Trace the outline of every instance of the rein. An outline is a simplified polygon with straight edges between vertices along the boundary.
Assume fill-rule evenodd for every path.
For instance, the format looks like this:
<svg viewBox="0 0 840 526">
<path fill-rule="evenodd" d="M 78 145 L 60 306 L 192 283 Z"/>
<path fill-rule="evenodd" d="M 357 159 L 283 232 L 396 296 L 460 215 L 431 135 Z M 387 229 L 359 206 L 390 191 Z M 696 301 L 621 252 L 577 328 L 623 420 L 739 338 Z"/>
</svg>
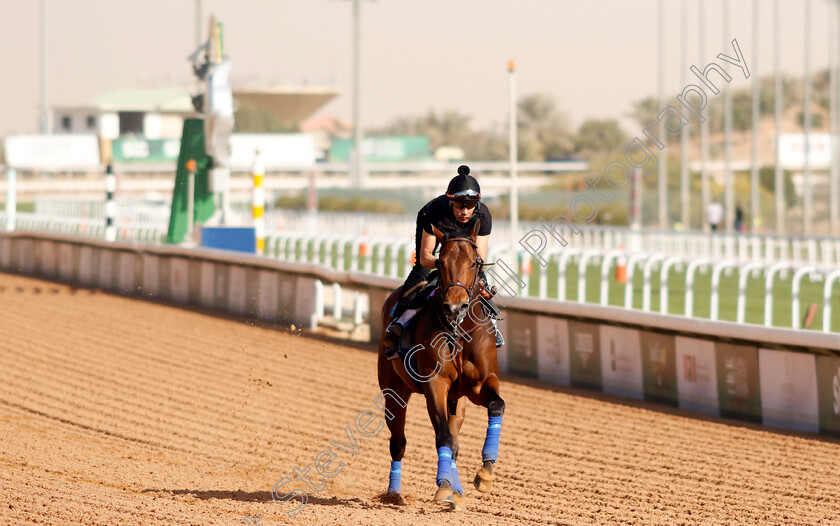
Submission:
<svg viewBox="0 0 840 526">
<path fill-rule="evenodd" d="M 437 286 L 438 295 L 441 301 L 448 290 L 453 287 L 462 287 L 467 292 L 469 300 L 473 299 L 475 286 L 478 280 L 480 270 L 485 264 L 477 251 L 477 245 L 472 239 L 464 237 L 456 237 L 444 240 L 441 244 L 441 253 L 446 244 L 453 241 L 461 241 L 469 243 L 475 252 L 475 257 L 471 268 L 475 268 L 472 280 L 469 287 L 459 281 L 452 282 L 445 287 L 442 286 L 443 281 L 442 264 L 439 258 L 437 264 L 440 275 Z M 437 319 L 447 331 L 459 328 L 468 311 L 462 311 L 456 320 L 453 325 L 442 316 L 439 307 L 435 311 Z M 461 334 L 469 334 L 475 331 L 480 325 L 476 325 L 466 332 L 456 331 Z M 462 335 L 459 340 L 463 338 Z"/>
<path fill-rule="evenodd" d="M 475 268 L 473 278 L 469 288 L 459 281 L 457 281 L 450 283 L 444 288 L 442 288 L 442 278 L 438 283 L 438 288 L 441 294 L 445 295 L 449 288 L 454 287 L 460 287 L 464 288 L 470 298 L 472 298 L 474 289 L 479 275 L 480 270 L 484 263 L 479 255 L 477 251 L 477 246 L 473 240 L 469 238 L 460 237 L 456 238 L 450 238 L 444 241 L 441 245 L 441 252 L 446 244 L 453 241 L 461 241 L 469 243 L 475 251 L 475 257 L 471 268 Z M 438 263 L 439 268 L 442 263 Z"/>
</svg>

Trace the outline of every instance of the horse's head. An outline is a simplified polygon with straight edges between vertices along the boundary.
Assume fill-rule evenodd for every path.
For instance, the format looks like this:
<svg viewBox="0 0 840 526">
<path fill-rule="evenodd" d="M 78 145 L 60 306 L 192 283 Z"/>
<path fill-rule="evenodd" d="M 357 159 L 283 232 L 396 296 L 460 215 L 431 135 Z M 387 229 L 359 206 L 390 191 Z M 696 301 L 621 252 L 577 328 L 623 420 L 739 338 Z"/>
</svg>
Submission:
<svg viewBox="0 0 840 526">
<path fill-rule="evenodd" d="M 443 306 L 443 312 L 450 323 L 467 312 L 471 298 L 477 291 L 476 283 L 478 279 L 478 274 L 481 269 L 481 260 L 478 255 L 475 241 L 478 234 L 480 224 L 477 220 L 467 237 L 447 237 L 433 225 L 433 233 L 441 245 L 438 267 L 439 273 L 439 289 Z"/>
</svg>

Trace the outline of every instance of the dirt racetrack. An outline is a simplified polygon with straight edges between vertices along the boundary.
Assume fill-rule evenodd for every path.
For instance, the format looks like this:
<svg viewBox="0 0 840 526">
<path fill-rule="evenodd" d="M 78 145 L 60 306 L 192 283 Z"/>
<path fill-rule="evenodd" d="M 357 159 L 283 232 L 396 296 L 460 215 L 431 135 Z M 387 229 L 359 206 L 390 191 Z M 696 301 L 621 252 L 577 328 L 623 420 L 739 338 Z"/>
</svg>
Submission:
<svg viewBox="0 0 840 526">
<path fill-rule="evenodd" d="M 275 503 L 270 490 L 279 480 L 313 464 L 315 456 L 333 441 L 348 442 L 345 430 L 378 393 L 374 353 L 296 334 L 288 329 L 254 326 L 239 320 L 0 273 L 0 524 L 202 525 L 217 524 L 423 525 L 558 524 L 840 524 L 840 442 L 823 437 L 772 431 L 755 426 L 509 377 L 503 379 L 502 394 L 507 403 L 495 489 L 485 496 L 467 484 L 478 468 L 487 412 L 470 405 L 461 437 L 460 468 L 468 511 L 455 514 L 432 502 L 436 461 L 433 432 L 423 402 L 415 396 L 409 404 L 407 453 L 403 463 L 404 506 L 380 499 L 388 477 L 387 429 L 371 439 L 355 434 L 358 455 L 336 450 L 346 466 L 292 519 L 286 515 L 297 503 Z M 312 469 L 309 474 L 314 485 L 325 480 Z"/>
</svg>

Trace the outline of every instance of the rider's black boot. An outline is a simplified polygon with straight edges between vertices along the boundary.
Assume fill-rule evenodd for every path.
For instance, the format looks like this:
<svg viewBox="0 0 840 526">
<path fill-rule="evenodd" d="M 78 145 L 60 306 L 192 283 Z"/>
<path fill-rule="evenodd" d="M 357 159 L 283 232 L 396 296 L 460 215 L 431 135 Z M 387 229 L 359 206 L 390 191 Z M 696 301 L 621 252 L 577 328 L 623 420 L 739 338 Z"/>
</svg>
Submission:
<svg viewBox="0 0 840 526">
<path fill-rule="evenodd" d="M 395 348 L 399 346 L 399 341 L 402 334 L 403 327 L 396 320 L 404 313 L 408 306 L 410 299 L 404 297 L 399 300 L 395 307 L 391 322 L 385 332 L 385 343 L 386 349 Z"/>
</svg>

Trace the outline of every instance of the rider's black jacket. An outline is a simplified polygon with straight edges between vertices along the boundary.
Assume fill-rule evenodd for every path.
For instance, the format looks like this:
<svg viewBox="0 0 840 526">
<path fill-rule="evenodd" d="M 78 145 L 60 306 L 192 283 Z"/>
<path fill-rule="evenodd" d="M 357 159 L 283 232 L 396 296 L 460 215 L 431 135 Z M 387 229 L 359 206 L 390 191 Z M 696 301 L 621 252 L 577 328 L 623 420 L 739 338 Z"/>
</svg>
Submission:
<svg viewBox="0 0 840 526">
<path fill-rule="evenodd" d="M 492 229 L 492 217 L 488 208 L 484 203 L 480 203 L 476 211 L 467 223 L 463 224 L 458 222 L 454 215 L 448 199 L 445 195 L 441 195 L 428 202 L 420 211 L 418 219 L 419 226 L 428 233 L 432 235 L 432 224 L 445 234 L 454 235 L 466 235 L 473 227 L 476 221 L 480 219 L 479 236 L 485 236 L 490 234 Z"/>
</svg>

